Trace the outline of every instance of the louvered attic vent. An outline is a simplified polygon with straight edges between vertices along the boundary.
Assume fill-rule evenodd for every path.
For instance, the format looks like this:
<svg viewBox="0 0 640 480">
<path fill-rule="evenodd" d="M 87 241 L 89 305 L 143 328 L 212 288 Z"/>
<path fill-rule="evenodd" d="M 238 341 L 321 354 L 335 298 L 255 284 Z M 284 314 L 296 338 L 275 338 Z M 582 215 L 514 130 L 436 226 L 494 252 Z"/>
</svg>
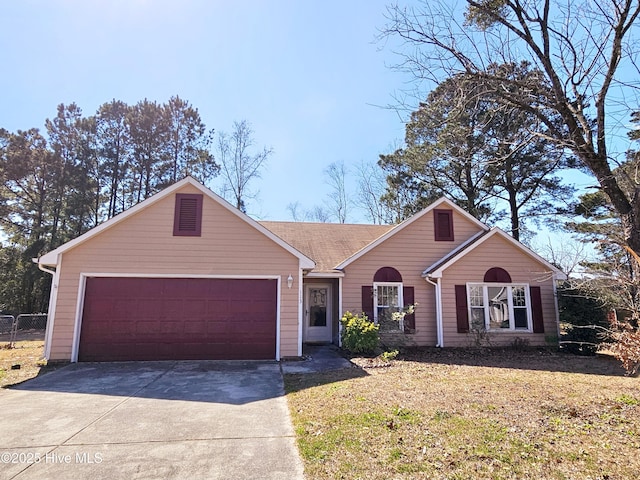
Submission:
<svg viewBox="0 0 640 480">
<path fill-rule="evenodd" d="M 454 241 L 453 215 L 453 211 L 446 209 L 434 209 L 434 221 L 435 241 Z"/>
<path fill-rule="evenodd" d="M 199 194 L 176 194 L 176 198 L 174 218 L 174 225 L 173 236 L 201 236 L 201 231 L 202 211 L 203 195 Z"/>
</svg>

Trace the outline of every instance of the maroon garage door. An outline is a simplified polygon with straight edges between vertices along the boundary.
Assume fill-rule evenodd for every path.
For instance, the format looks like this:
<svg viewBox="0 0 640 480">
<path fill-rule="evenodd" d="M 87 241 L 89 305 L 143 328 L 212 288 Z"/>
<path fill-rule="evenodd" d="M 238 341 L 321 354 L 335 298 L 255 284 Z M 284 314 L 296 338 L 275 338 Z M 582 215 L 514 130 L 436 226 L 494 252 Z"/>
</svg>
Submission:
<svg viewBox="0 0 640 480">
<path fill-rule="evenodd" d="M 79 361 L 172 360 L 191 359 L 274 359 L 276 350 L 277 280 L 251 279 L 124 278 L 102 278 L 87 278 L 78 357 Z"/>
</svg>

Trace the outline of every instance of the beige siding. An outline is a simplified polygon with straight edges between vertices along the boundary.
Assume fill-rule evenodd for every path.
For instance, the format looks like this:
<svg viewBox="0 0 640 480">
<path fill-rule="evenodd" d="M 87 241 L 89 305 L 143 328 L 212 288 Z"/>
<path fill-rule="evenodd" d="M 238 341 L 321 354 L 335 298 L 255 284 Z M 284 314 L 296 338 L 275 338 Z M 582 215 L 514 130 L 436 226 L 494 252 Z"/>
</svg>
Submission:
<svg viewBox="0 0 640 480">
<path fill-rule="evenodd" d="M 277 275 L 281 277 L 281 334 L 280 356 L 294 356 L 298 354 L 298 259 L 210 198 L 204 195 L 202 233 L 200 237 L 173 237 L 174 195 L 170 195 L 63 254 L 50 356 L 51 360 L 68 360 L 71 356 L 74 325 L 78 300 L 80 273 L 106 273 L 204 275 Z M 201 193 L 195 187 L 187 186 L 179 193 Z M 286 279 L 290 273 L 295 278 L 293 287 L 288 290 Z"/>
<path fill-rule="evenodd" d="M 482 282 L 485 272 L 491 267 L 501 267 L 509 273 L 513 282 L 524 283 L 541 288 L 545 334 L 538 334 L 523 332 L 495 332 L 489 338 L 490 344 L 495 346 L 510 345 L 516 337 L 527 340 L 530 345 L 545 345 L 545 336 L 557 336 L 556 312 L 552 277 L 548 268 L 524 253 L 504 238 L 495 235 L 467 254 L 444 272 L 442 282 L 443 322 L 444 347 L 464 347 L 476 344 L 476 334 L 457 334 L 455 291 L 455 285 L 463 285 L 469 282 Z"/>
<path fill-rule="evenodd" d="M 402 276 L 404 286 L 414 286 L 415 300 L 418 304 L 415 312 L 416 332 L 408 335 L 396 334 L 404 338 L 403 342 L 410 345 L 435 346 L 437 342 L 435 312 L 435 287 L 427 282 L 421 276 L 423 271 L 481 230 L 478 226 L 454 210 L 454 233 L 455 241 L 434 241 L 433 214 L 431 210 L 346 267 L 343 283 L 343 311 L 362 312 L 361 287 L 365 285 L 372 285 L 375 273 L 379 268 L 387 266 L 395 268 Z"/>
</svg>

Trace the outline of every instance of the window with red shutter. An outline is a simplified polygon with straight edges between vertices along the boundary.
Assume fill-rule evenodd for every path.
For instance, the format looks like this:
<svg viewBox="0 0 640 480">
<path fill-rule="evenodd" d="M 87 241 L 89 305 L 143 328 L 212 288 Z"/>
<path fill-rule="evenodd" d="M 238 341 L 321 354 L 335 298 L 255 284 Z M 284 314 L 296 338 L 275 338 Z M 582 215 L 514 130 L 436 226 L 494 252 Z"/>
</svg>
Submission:
<svg viewBox="0 0 640 480">
<path fill-rule="evenodd" d="M 175 201 L 174 223 L 173 236 L 201 236 L 203 194 L 176 194 Z"/>
<path fill-rule="evenodd" d="M 401 312 L 404 308 L 414 304 L 414 287 L 403 286 L 402 277 L 399 271 L 392 267 L 382 267 L 376 271 L 373 280 L 373 285 L 362 286 L 362 309 L 369 319 L 380 325 L 381 331 L 387 331 L 411 333 L 415 333 L 415 319 L 414 314 L 407 314 L 400 320 L 396 317 L 396 313 Z"/>
<path fill-rule="evenodd" d="M 452 210 L 438 209 L 434 209 L 434 223 L 435 241 L 454 241 L 453 212 Z"/>
</svg>

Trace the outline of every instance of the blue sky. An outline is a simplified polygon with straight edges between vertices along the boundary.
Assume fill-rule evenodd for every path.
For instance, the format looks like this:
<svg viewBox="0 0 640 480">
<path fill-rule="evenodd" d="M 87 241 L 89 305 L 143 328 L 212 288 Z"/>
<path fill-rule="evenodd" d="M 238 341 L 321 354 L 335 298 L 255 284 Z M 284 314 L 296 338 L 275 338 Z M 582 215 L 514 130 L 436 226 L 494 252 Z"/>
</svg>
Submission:
<svg viewBox="0 0 640 480">
<path fill-rule="evenodd" d="M 298 201 L 306 207 L 322 203 L 328 192 L 322 172 L 330 162 L 344 161 L 347 166 L 377 159 L 379 154 L 389 152 L 404 136 L 404 124 L 395 111 L 380 107 L 393 103 L 393 92 L 405 87 L 403 76 L 387 67 L 397 61 L 391 49 L 373 41 L 379 28 L 383 27 L 386 0 L 312 1 L 290 0 L 181 0 L 42 0 L 3 1 L 0 10 L 0 43 L 3 51 L 0 84 L 0 126 L 12 131 L 34 127 L 44 129 L 44 119 L 54 117 L 57 104 L 76 102 L 87 116 L 94 113 L 100 104 L 116 99 L 133 104 L 145 98 L 163 103 L 175 94 L 191 102 L 209 128 L 230 132 L 234 120 L 248 120 L 252 125 L 257 146 L 272 147 L 274 151 L 262 178 L 253 186 L 260 191 L 258 201 L 249 204 L 249 212 L 263 219 L 288 220 L 287 203 Z M 353 211 L 350 221 L 363 221 L 363 216 Z"/>
<path fill-rule="evenodd" d="M 257 147 L 267 146 L 274 150 L 262 178 L 253 183 L 259 198 L 248 202 L 248 212 L 258 219 L 291 220 L 287 205 L 297 201 L 304 210 L 325 202 L 330 190 L 324 180 L 323 171 L 330 163 L 343 161 L 348 167 L 377 160 L 380 153 L 389 153 L 402 143 L 405 124 L 396 111 L 384 107 L 395 102 L 393 94 L 411 86 L 408 78 L 388 67 L 400 60 L 393 52 L 397 45 L 376 43 L 375 36 L 385 24 L 386 0 L 19 0 L 0 3 L 0 43 L 3 53 L 0 80 L 0 126 L 12 131 L 34 127 L 44 129 L 45 119 L 54 117 L 57 104 L 76 102 L 88 117 L 102 104 L 116 98 L 132 105 L 145 98 L 163 103 L 175 94 L 191 102 L 209 128 L 229 133 L 234 121 L 247 120 L 252 124 Z M 594 179 L 573 173 L 570 178 L 579 188 L 595 184 Z M 347 222 L 367 221 L 361 211 L 351 210 Z M 536 242 L 544 243 L 549 232 L 543 229 Z M 351 193 L 357 193 L 355 178 L 351 177 Z M 220 192 L 219 181 L 210 186 Z"/>
</svg>

